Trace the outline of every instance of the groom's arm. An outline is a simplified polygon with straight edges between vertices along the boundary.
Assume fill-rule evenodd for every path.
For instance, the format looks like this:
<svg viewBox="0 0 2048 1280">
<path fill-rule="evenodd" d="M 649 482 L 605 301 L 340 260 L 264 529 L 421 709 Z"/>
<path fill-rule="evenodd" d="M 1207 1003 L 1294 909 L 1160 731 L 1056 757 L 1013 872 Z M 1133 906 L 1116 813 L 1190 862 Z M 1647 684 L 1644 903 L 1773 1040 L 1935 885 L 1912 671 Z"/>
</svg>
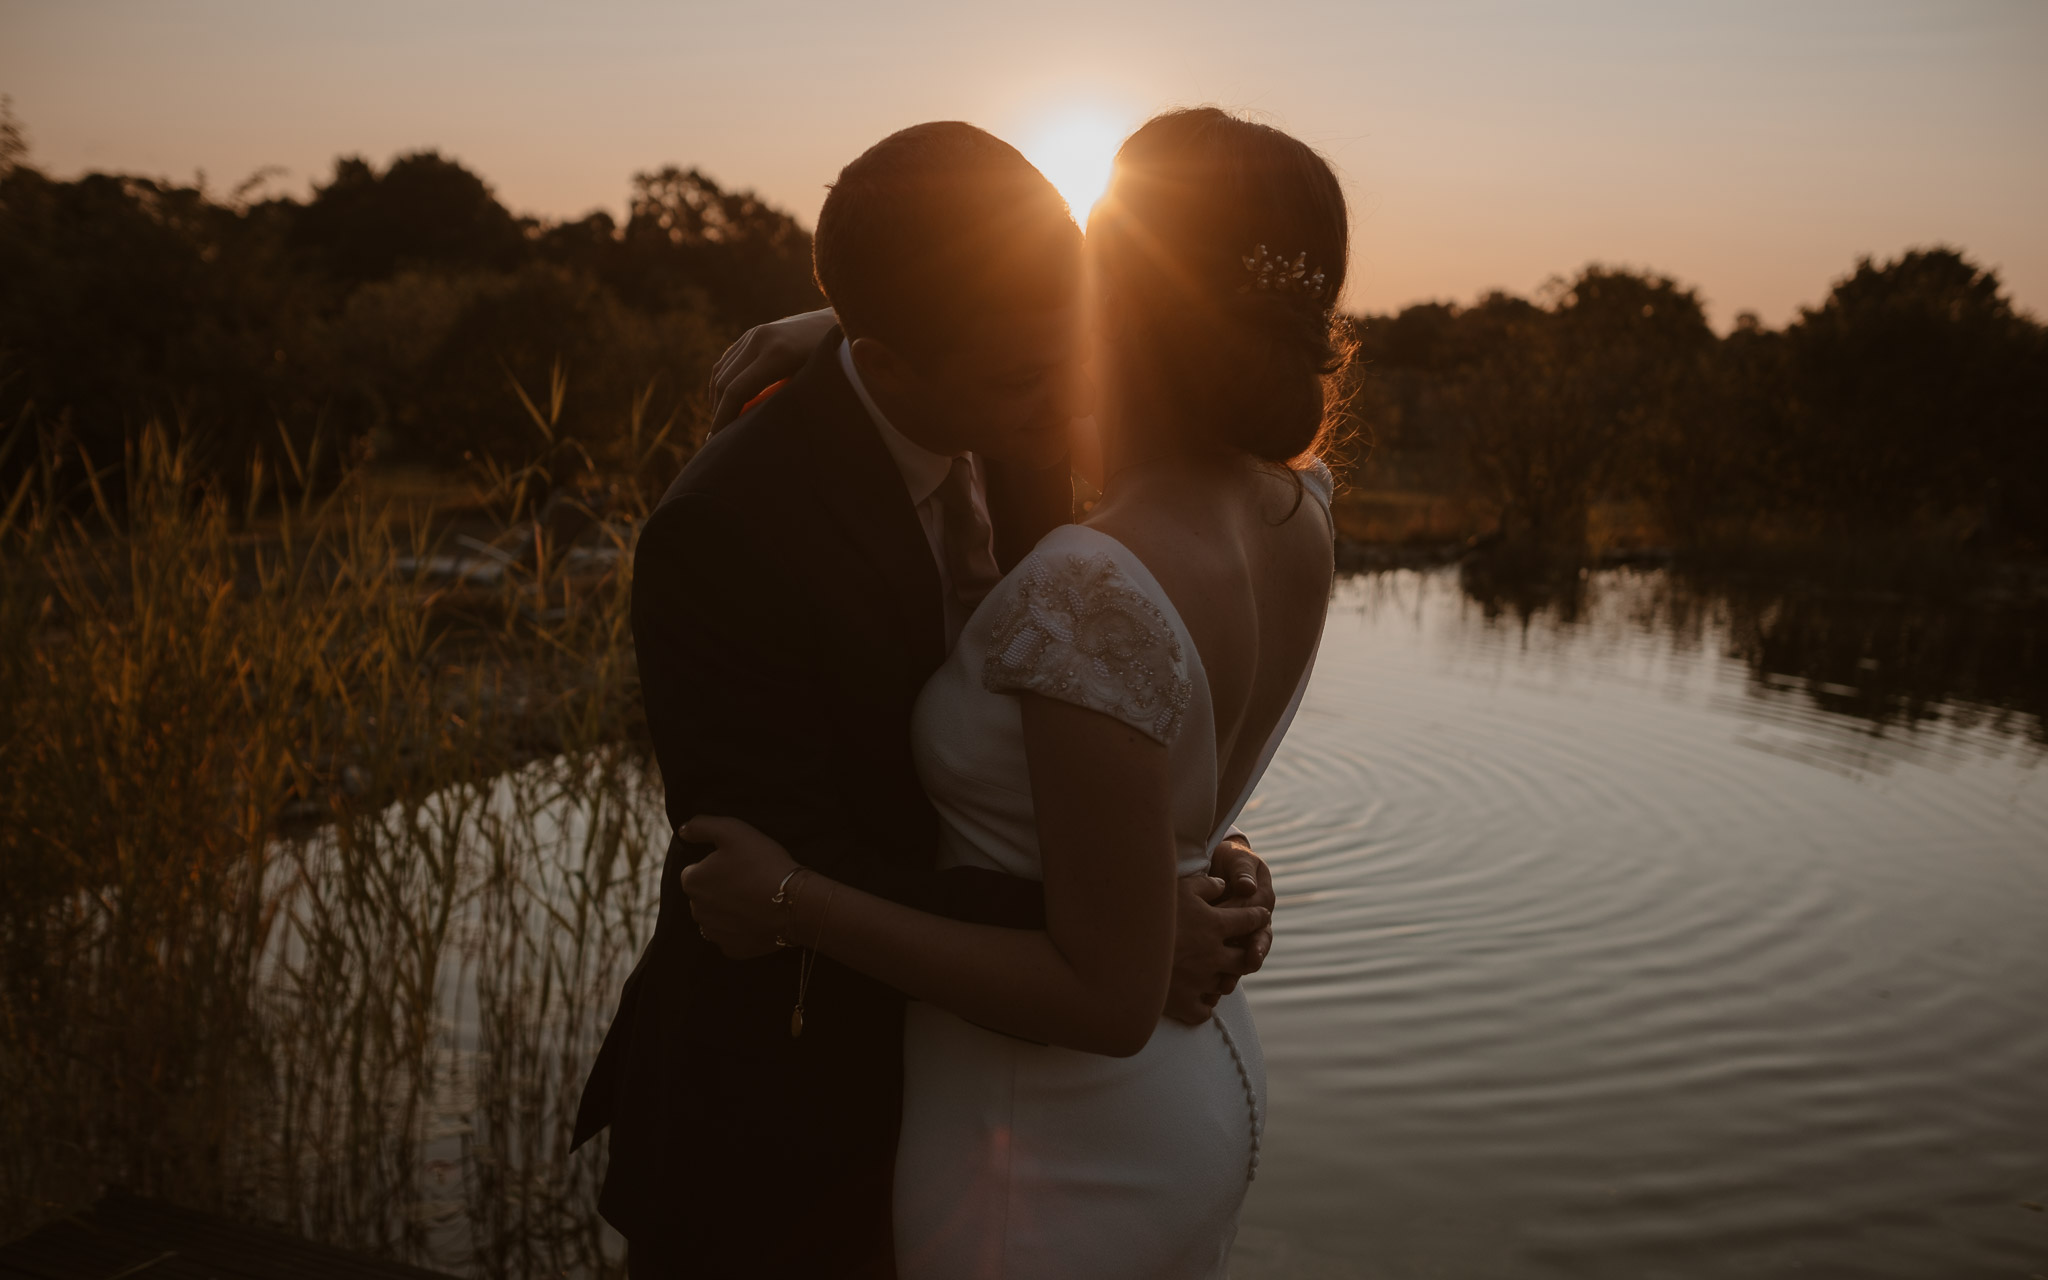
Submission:
<svg viewBox="0 0 2048 1280">
<path fill-rule="evenodd" d="M 803 630 L 819 623 L 791 600 L 784 562 L 804 549 L 783 544 L 793 534 L 706 493 L 685 491 L 663 505 L 642 529 L 635 564 L 633 628 L 649 725 L 663 773 L 670 819 L 677 826 L 698 813 L 740 817 L 777 839 L 799 860 L 847 883 L 906 905 L 977 921 L 1035 927 L 1043 920 L 1042 896 L 1036 886 L 991 873 L 940 872 L 919 867 L 901 855 L 903 833 L 869 828 L 845 803 L 843 744 L 816 729 L 817 676 Z M 664 891 L 681 868 L 709 850 L 679 844 L 669 859 Z"/>
<path fill-rule="evenodd" d="M 981 868 L 925 870 L 906 863 L 899 851 L 903 833 L 865 829 L 835 800 L 844 763 L 810 727 L 803 656 L 786 642 L 804 620 L 791 615 L 784 576 L 776 571 L 775 530 L 751 529 L 745 514 L 704 494 L 684 493 L 662 507 L 643 529 L 636 558 L 632 619 L 650 727 L 666 784 L 670 819 L 678 826 L 699 813 L 743 818 L 783 845 L 797 860 L 877 896 L 959 920 L 1024 928 L 1044 927 L 1041 886 Z M 1245 939 L 1227 926 L 1227 906 L 1272 906 L 1270 879 L 1250 850 L 1225 843 L 1207 876 L 1181 882 L 1173 982 L 1166 1013 L 1194 1023 L 1211 1016 L 1215 1000 L 1261 964 L 1271 944 L 1270 930 Z M 710 848 L 678 843 L 668 861 L 662 889 Z M 1250 891 L 1237 882 L 1239 870 L 1257 882 Z"/>
</svg>

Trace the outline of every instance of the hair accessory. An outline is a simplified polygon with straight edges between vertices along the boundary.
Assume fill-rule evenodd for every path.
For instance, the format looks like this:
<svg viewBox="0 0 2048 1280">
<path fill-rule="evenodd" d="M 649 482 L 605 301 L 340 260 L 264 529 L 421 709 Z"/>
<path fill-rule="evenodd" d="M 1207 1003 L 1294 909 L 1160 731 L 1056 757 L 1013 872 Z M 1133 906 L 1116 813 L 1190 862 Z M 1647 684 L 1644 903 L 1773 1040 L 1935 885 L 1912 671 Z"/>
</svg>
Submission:
<svg viewBox="0 0 2048 1280">
<path fill-rule="evenodd" d="M 1264 243 L 1257 245 L 1253 254 L 1241 257 L 1241 263 L 1250 277 L 1250 283 L 1240 286 L 1240 292 L 1265 291 L 1297 294 L 1310 300 L 1320 300 L 1326 285 L 1326 275 L 1322 269 L 1309 272 L 1305 252 L 1299 253 L 1290 261 L 1283 256 L 1271 255 Z"/>
</svg>

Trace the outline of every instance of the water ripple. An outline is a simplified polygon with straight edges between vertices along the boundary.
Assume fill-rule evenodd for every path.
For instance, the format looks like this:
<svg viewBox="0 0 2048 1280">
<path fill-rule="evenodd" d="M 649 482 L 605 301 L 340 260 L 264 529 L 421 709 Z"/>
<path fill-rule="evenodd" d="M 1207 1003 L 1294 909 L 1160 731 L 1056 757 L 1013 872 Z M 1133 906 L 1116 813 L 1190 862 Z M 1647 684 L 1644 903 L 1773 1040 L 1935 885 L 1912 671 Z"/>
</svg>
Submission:
<svg viewBox="0 0 2048 1280">
<path fill-rule="evenodd" d="M 1247 1239 L 1364 1276 L 1405 1257 L 1439 1275 L 2008 1275 L 2015 1258 L 2048 1259 L 2048 1216 L 2023 1207 L 2048 1195 L 2048 959 L 2048 797 L 2037 748 L 1952 721 L 1912 734 L 1835 716 L 1797 692 L 1759 688 L 1710 621 L 1693 637 L 1597 619 L 1576 630 L 1486 624 L 1441 576 L 1400 575 L 1340 594 L 1305 711 L 1244 820 L 1276 871 L 1279 940 L 1266 970 L 1250 984 L 1274 1083 L 1267 1156 L 1247 1219 Z"/>
</svg>

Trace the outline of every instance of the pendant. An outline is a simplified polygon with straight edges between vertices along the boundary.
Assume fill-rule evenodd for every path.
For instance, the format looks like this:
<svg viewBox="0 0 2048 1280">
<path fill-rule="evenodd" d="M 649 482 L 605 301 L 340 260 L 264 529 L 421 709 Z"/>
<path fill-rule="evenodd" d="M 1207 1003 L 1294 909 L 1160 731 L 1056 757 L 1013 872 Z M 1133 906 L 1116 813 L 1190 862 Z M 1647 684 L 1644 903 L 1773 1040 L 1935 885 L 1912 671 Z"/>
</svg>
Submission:
<svg viewBox="0 0 2048 1280">
<path fill-rule="evenodd" d="M 793 1009 L 790 1021 L 790 1033 L 793 1039 L 801 1037 L 804 1025 L 803 1008 L 799 1003 Z"/>
</svg>

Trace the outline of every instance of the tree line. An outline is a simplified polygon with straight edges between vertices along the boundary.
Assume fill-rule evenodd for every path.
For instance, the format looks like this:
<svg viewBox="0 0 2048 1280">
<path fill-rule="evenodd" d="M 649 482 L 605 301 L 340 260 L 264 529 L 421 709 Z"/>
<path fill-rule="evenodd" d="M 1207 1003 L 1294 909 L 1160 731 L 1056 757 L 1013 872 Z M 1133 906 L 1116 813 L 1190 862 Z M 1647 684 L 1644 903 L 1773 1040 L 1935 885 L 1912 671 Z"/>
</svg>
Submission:
<svg viewBox="0 0 2048 1280">
<path fill-rule="evenodd" d="M 1744 314 L 1724 337 L 1709 327 L 1697 292 L 1661 275 L 1591 266 L 1532 300 L 1494 292 L 1467 306 L 1431 302 L 1358 322 L 1362 373 L 1351 411 L 1382 480 L 1472 495 L 1492 507 L 1508 540 L 1564 547 L 1582 545 L 1594 502 L 1638 502 L 1676 546 L 1694 546 L 1770 532 L 1818 539 L 1919 537 L 2005 550 L 2048 549 L 2048 329 L 2014 307 L 1995 274 L 1952 249 L 1935 246 L 1880 263 L 1865 258 L 1820 302 L 1777 331 Z"/>
<path fill-rule="evenodd" d="M 636 174 L 624 223 L 601 211 L 567 222 L 515 215 L 477 174 L 431 150 L 399 156 L 383 167 L 345 156 L 307 198 L 256 197 L 257 179 L 232 192 L 109 173 L 59 181 L 33 168 L 13 119 L 0 111 L 0 422 L 68 434 L 96 464 L 112 463 L 143 422 L 167 421 L 200 440 L 223 474 L 240 473 L 252 452 L 321 435 L 371 460 L 449 467 L 486 458 L 517 465 L 538 443 L 522 394 L 543 401 L 580 452 L 602 467 L 632 421 L 688 419 L 718 350 L 748 325 L 818 305 L 807 231 L 787 213 L 690 168 Z M 1745 315 L 1726 336 L 1714 333 L 1694 290 L 1657 274 L 1594 266 L 1530 299 L 1502 293 L 1355 318 L 1361 357 L 1347 410 L 1370 483 L 1463 495 L 1492 512 L 1504 539 L 1542 546 L 1581 546 L 1596 503 L 1636 503 L 1679 546 L 1739 535 L 1758 526 L 1833 538 L 1909 533 L 2003 549 L 2048 548 L 2048 329 L 2012 305 L 1995 273 L 1942 246 L 1859 264 L 1821 302 L 1776 331 Z"/>
<path fill-rule="evenodd" d="M 384 167 L 346 156 L 305 200 L 230 192 L 112 173 L 55 180 L 22 161 L 18 140 L 12 157 L 0 148 L 0 422 L 67 434 L 97 465 L 115 461 L 143 423 L 160 420 L 197 439 L 223 475 L 240 474 L 252 452 L 321 436 L 371 460 L 446 467 L 488 456 L 517 465 L 540 443 L 519 393 L 544 403 L 560 375 L 560 427 L 601 464 L 632 414 L 658 422 L 689 413 L 722 346 L 749 325 L 822 304 L 810 275 L 810 234 L 789 215 L 696 170 L 671 167 L 635 175 L 625 222 L 603 212 L 559 223 L 512 214 L 478 175 L 433 151 L 401 155 Z"/>
</svg>

